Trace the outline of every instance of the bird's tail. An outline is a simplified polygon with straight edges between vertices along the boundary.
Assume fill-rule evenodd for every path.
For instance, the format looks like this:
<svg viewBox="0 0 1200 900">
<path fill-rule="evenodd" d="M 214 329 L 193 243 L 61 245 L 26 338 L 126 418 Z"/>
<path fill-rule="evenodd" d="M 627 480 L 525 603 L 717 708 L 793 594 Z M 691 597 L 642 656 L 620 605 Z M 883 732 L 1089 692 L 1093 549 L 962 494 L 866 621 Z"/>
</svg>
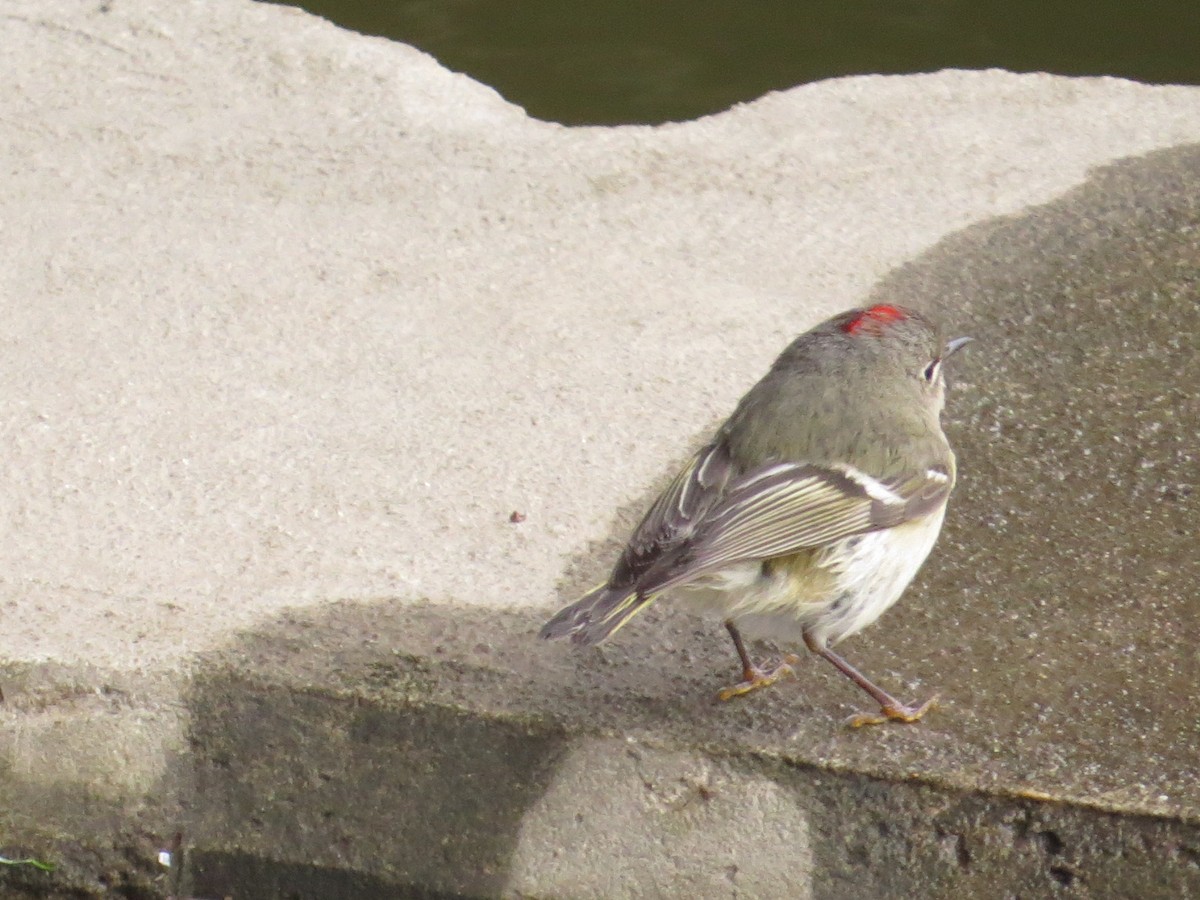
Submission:
<svg viewBox="0 0 1200 900">
<path fill-rule="evenodd" d="M 572 642 L 586 645 L 597 644 L 613 634 L 653 601 L 658 595 L 644 596 L 635 590 L 624 588 L 614 588 L 607 583 L 595 587 L 577 601 L 562 609 L 544 625 L 540 632 L 542 638 L 551 639 L 569 636 Z"/>
</svg>

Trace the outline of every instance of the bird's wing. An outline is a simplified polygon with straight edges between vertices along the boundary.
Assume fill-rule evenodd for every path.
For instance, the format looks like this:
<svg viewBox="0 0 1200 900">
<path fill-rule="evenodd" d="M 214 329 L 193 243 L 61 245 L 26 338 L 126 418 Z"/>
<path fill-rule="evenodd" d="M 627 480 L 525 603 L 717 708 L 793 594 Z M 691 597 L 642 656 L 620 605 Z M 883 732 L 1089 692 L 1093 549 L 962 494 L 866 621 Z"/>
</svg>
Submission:
<svg viewBox="0 0 1200 900">
<path fill-rule="evenodd" d="M 650 508 L 634 532 L 613 571 L 610 585 L 631 585 L 668 550 L 675 548 L 691 537 L 706 515 L 720 500 L 735 468 L 724 440 L 719 439 L 702 448 L 676 476 Z"/>
<path fill-rule="evenodd" d="M 890 481 L 880 480 L 848 466 L 782 463 L 763 467 L 733 481 L 721 499 L 695 527 L 684 545 L 657 560 L 637 583 L 643 593 L 659 592 L 739 562 L 764 560 L 831 543 L 858 534 L 891 527 L 931 513 L 944 503 L 953 486 L 953 475 L 939 466 Z"/>
</svg>

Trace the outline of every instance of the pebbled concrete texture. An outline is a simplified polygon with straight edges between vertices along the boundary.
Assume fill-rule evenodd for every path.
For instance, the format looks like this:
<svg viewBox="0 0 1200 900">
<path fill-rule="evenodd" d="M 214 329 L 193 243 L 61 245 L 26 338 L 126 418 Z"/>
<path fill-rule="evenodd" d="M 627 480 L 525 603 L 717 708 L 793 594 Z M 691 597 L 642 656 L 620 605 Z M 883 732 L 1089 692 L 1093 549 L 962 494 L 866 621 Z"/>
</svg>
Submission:
<svg viewBox="0 0 1200 900">
<path fill-rule="evenodd" d="M 656 128 L 568 129 L 531 120 L 492 92 L 409 48 L 349 34 L 299 12 L 242 2 L 85 4 L 54 0 L 0 9 L 0 155 L 8 175 L 0 191 L 4 538 L 0 555 L 0 855 L 52 858 L 58 871 L 0 870 L 0 892 L 15 896 L 646 896 L 997 896 L 1200 896 L 1196 530 L 1200 89 L 993 72 L 847 79 L 797 88 L 698 122 Z M 955 361 L 948 424 L 963 470 L 944 536 L 919 581 L 879 625 L 843 648 L 852 659 L 907 698 L 940 691 L 944 706 L 918 727 L 847 732 L 838 723 L 861 702 L 834 674 L 806 661 L 801 680 L 732 705 L 711 701 L 734 668 L 719 627 L 664 605 L 594 653 L 534 641 L 542 617 L 602 575 L 625 532 L 675 466 L 794 334 L 830 312 L 876 297 L 922 304 L 979 342 Z"/>
</svg>

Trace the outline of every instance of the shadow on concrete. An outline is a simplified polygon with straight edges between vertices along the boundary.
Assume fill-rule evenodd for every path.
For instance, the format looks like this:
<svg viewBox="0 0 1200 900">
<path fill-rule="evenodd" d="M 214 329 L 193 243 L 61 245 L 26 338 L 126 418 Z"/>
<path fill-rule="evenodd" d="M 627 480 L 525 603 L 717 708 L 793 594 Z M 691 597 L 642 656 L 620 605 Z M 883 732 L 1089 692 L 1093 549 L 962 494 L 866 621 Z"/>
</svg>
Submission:
<svg viewBox="0 0 1200 900">
<path fill-rule="evenodd" d="M 919 581 L 881 624 L 843 648 L 854 661 L 905 697 L 941 692 L 944 706 L 919 725 L 850 732 L 839 724 L 862 700 L 849 685 L 814 661 L 803 663 L 799 679 L 740 702 L 718 704 L 713 694 L 736 673 L 720 627 L 666 606 L 652 610 L 602 648 L 587 651 L 536 641 L 537 628 L 554 607 L 501 611 L 452 602 L 354 601 L 286 617 L 201 662 L 188 702 L 194 753 L 177 776 L 192 783 L 191 837 L 203 849 L 192 877 L 211 894 L 232 883 L 242 853 L 261 860 L 255 883 L 274 885 L 278 896 L 383 896 L 404 884 L 426 896 L 495 896 L 504 889 L 523 814 L 553 780 L 559 759 L 582 736 L 618 736 L 728 759 L 788 784 L 813 813 L 814 896 L 996 896 L 997 884 L 1033 895 L 1085 883 L 1093 896 L 1177 896 L 1200 891 L 1200 784 L 1195 710 L 1200 706 L 1200 559 L 1196 551 L 1200 442 L 1200 149 L 1189 146 L 1114 165 L 1053 204 L 956 235 L 880 284 L 874 298 L 925 306 L 979 342 L 955 362 L 948 426 L 963 471 L 944 535 Z M 563 601 L 601 574 L 638 511 L 622 510 L 605 544 L 581 554 L 564 578 Z M 318 880 L 328 870 L 379 880 L 354 891 Z"/>
<path fill-rule="evenodd" d="M 187 830 L 192 846 L 191 888 L 196 896 L 347 897 L 492 897 L 504 894 L 526 813 L 551 786 L 560 762 L 578 740 L 612 735 L 642 746 L 687 749 L 784 786 L 810 814 L 814 872 L 797 872 L 797 883 L 818 896 L 993 896 L 997 883 L 1036 895 L 1052 887 L 1102 877 L 1137 896 L 1153 896 L 1157 878 L 1174 890 L 1200 879 L 1189 867 L 1200 830 L 1168 817 L 1111 814 L 1097 795 L 1082 805 L 1024 799 L 1012 771 L 1026 772 L 1029 792 L 1063 793 L 1019 760 L 1066 749 L 999 745 L 948 712 L 927 727 L 848 732 L 839 725 L 846 686 L 824 676 L 807 686 L 786 685 L 747 704 L 718 704 L 712 696 L 729 667 L 722 637 L 696 619 L 669 611 L 653 614 L 614 651 L 588 654 L 532 642 L 542 615 L 528 612 L 497 613 L 445 604 L 341 603 L 247 638 L 197 681 L 190 697 L 192 754 L 184 777 L 193 783 Z M 602 795 L 578 796 L 581 815 L 604 801 Z M 587 848 L 563 846 L 554 852 L 587 853 Z"/>
<path fill-rule="evenodd" d="M 926 304 L 979 339 L 954 371 L 950 432 L 959 452 L 962 474 L 944 535 L 926 572 L 924 600 L 916 610 L 934 649 L 959 643 L 978 671 L 960 682 L 962 705 L 1002 742 L 1008 757 L 1049 746 L 1056 764 L 1031 768 L 1028 776 L 1081 797 L 1196 815 L 1200 808 L 1196 711 L 1200 704 L 1200 397 L 1200 147 L 1187 145 L 1094 171 L 1085 186 L 1027 214 L 966 230 L 890 276 L 874 292 L 877 298 Z M 893 620 L 918 625 L 907 611 Z"/>
</svg>

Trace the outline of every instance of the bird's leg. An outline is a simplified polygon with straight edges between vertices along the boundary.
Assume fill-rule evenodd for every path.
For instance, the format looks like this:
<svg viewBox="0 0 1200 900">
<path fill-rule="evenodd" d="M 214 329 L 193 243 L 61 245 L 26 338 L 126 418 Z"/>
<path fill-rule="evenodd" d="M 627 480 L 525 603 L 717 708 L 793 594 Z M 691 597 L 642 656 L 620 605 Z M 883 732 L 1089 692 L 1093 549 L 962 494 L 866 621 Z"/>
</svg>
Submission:
<svg viewBox="0 0 1200 900">
<path fill-rule="evenodd" d="M 920 720 L 925 713 L 937 704 L 938 697 L 934 696 L 919 706 L 907 706 L 876 685 L 843 658 L 816 640 L 806 631 L 804 635 L 805 643 L 809 650 L 825 659 L 878 702 L 880 706 L 880 714 L 863 713 L 851 717 L 847 723 L 850 727 L 860 727 L 866 725 L 881 724 L 891 720 L 912 723 Z"/>
<path fill-rule="evenodd" d="M 733 640 L 742 665 L 743 681 L 719 692 L 719 700 L 726 701 L 772 684 L 780 679 L 794 674 L 793 666 L 799 659 L 793 655 L 787 655 L 775 668 L 765 671 L 754 664 L 751 660 L 742 637 L 732 620 L 728 619 L 723 622 Z"/>
</svg>

